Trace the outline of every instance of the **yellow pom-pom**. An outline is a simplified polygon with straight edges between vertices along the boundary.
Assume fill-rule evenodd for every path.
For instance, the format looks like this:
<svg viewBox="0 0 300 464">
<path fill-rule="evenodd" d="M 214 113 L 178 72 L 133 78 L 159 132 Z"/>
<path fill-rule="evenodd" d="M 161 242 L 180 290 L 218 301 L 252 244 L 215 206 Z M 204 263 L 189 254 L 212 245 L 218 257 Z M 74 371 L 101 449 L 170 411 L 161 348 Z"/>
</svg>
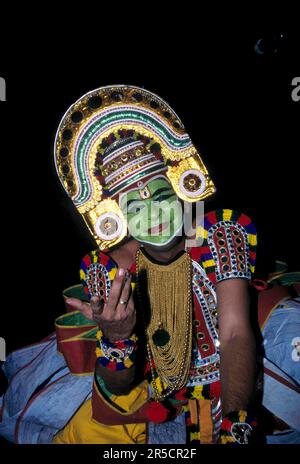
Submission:
<svg viewBox="0 0 300 464">
<path fill-rule="evenodd" d="M 86 274 L 85 273 L 81 268 L 79 273 L 80 275 L 80 279 L 82 280 L 86 280 Z"/>
<path fill-rule="evenodd" d="M 97 331 L 96 336 L 97 340 L 100 340 L 103 335 L 103 333 L 101 329 Z"/>
<path fill-rule="evenodd" d="M 246 421 L 247 413 L 245 410 L 240 410 L 239 413 L 239 418 L 240 422 L 244 422 Z"/>
<path fill-rule="evenodd" d="M 133 363 L 130 359 L 126 359 L 124 362 L 124 363 L 126 367 L 127 368 L 128 368 L 132 367 Z"/>
<path fill-rule="evenodd" d="M 199 386 L 195 386 L 194 389 L 193 394 L 192 392 L 192 397 L 196 399 L 204 399 L 202 394 L 203 388 L 203 386 L 201 385 L 197 385 Z"/>
<path fill-rule="evenodd" d="M 199 441 L 200 437 L 198 436 L 200 435 L 199 432 L 191 432 L 190 437 L 191 440 L 194 440 Z"/>
<path fill-rule="evenodd" d="M 98 347 L 96 349 L 96 354 L 97 358 L 102 357 L 102 353 L 103 354 L 101 349 Z"/>
</svg>

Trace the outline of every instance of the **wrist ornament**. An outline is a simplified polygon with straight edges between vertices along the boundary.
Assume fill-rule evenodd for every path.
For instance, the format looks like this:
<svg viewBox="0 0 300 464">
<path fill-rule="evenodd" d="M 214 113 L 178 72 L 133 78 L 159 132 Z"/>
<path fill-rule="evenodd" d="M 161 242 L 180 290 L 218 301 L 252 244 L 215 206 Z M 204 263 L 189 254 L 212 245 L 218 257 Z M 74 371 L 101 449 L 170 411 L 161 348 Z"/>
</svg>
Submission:
<svg viewBox="0 0 300 464">
<path fill-rule="evenodd" d="M 220 433 L 219 442 L 222 444 L 248 444 L 250 443 L 253 432 L 257 426 L 257 421 L 253 416 L 249 415 L 246 410 L 239 410 L 237 411 L 233 411 L 224 416 L 222 422 Z"/>
<path fill-rule="evenodd" d="M 131 367 L 134 363 L 136 355 L 137 343 L 138 337 L 135 335 L 133 335 L 129 338 L 112 342 L 106 337 L 104 335 L 100 328 L 96 335 L 97 339 L 96 348 L 97 363 L 113 371 L 120 371 Z"/>
</svg>

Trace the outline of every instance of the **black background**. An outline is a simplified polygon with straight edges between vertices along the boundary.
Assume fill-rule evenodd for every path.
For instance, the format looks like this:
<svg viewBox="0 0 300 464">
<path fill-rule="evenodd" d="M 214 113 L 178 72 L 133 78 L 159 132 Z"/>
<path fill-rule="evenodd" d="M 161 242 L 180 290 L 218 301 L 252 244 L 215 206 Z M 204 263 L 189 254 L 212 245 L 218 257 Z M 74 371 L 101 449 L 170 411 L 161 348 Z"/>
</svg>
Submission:
<svg viewBox="0 0 300 464">
<path fill-rule="evenodd" d="M 78 282 L 78 269 L 81 257 L 94 247 L 72 205 L 57 180 L 53 165 L 53 143 L 59 121 L 68 107 L 84 93 L 101 86 L 112 84 L 129 84 L 144 87 L 165 99 L 178 113 L 194 143 L 199 149 L 219 192 L 206 204 L 206 211 L 219 207 L 237 209 L 251 216 L 257 227 L 259 239 L 258 274 L 264 274 L 273 270 L 275 259 L 287 261 L 290 270 L 297 270 L 299 255 L 299 236 L 297 222 L 299 206 L 299 125 L 300 103 L 291 101 L 292 79 L 300 74 L 300 46 L 296 33 L 284 29 L 243 31 L 233 28 L 205 33 L 193 26 L 186 31 L 162 29 L 154 21 L 144 34 L 139 34 L 136 28 L 123 28 L 117 39 L 115 30 L 105 31 L 99 26 L 92 41 L 85 29 L 71 31 L 57 44 L 51 43 L 57 33 L 54 26 L 46 43 L 37 32 L 31 39 L 21 35 L 0 64 L 0 74 L 7 81 L 7 102 L 0 102 L 2 179 L 1 185 L 2 211 L 2 269 L 3 297 L 0 335 L 6 339 L 8 351 L 39 340 L 54 330 L 54 320 L 63 310 L 62 290 Z M 258 55 L 253 46 L 261 38 L 265 39 L 265 53 Z M 276 45 L 272 37 L 284 36 Z"/>
<path fill-rule="evenodd" d="M 54 330 L 54 318 L 63 312 L 62 290 L 78 281 L 78 267 L 82 256 L 95 247 L 56 178 L 53 163 L 53 146 L 56 129 L 62 116 L 69 106 L 84 93 L 101 86 L 120 83 L 140 86 L 156 93 L 168 102 L 179 115 L 192 139 L 201 152 L 219 192 L 207 204 L 206 211 L 219 207 L 238 209 L 251 216 L 256 224 L 259 237 L 257 272 L 263 275 L 273 270 L 274 260 L 280 259 L 289 263 L 290 270 L 298 270 L 299 251 L 298 214 L 299 204 L 299 128 L 300 102 L 292 102 L 292 78 L 300 75 L 300 43 L 298 33 L 284 26 L 282 14 L 270 31 L 271 15 L 275 8 L 274 3 L 262 21 L 262 2 L 251 2 L 251 14 L 235 10 L 224 15 L 216 4 L 212 4 L 217 21 L 191 8 L 184 10 L 183 5 L 174 3 L 163 17 L 163 7 L 145 4 L 145 11 L 131 3 L 109 6 L 108 12 L 101 3 L 99 12 L 89 5 L 69 4 L 63 18 L 62 6 L 41 4 L 12 4 L 14 12 L 10 23 L 1 5 L 0 30 L 0 75 L 7 81 L 7 102 L 0 102 L 1 208 L 1 259 L 2 277 L 0 335 L 7 341 L 7 352 L 39 340 Z M 13 451 L 32 459 L 54 459 L 56 447 L 15 447 Z M 234 451 L 254 459 L 249 448 L 201 448 L 201 456 Z M 66 447 L 58 449 L 60 459 L 66 453 L 86 457 L 86 447 Z M 266 451 L 269 457 L 273 450 L 280 462 L 288 450 L 268 445 Z M 89 446 L 88 458 L 102 458 L 102 448 Z M 259 56 L 253 49 L 260 38 L 265 40 L 265 52 Z M 274 36 L 284 35 L 275 52 Z M 256 25 L 252 28 L 243 26 L 247 21 Z M 290 6 L 290 16 L 297 15 Z M 255 457 L 263 452 L 255 449 Z M 1 454 L 4 443 L 0 438 Z"/>
</svg>

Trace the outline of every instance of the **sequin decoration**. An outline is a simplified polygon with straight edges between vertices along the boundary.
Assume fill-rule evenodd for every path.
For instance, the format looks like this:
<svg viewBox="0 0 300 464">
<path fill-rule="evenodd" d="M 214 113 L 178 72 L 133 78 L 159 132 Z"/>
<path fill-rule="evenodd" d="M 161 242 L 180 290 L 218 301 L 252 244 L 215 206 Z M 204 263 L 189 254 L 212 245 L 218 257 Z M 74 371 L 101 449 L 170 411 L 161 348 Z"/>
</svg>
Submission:
<svg viewBox="0 0 300 464">
<path fill-rule="evenodd" d="M 105 267 L 99 263 L 95 263 L 90 265 L 87 269 L 86 276 L 86 283 L 88 287 L 89 293 L 92 296 L 100 296 L 100 302 L 104 303 L 109 293 L 111 287 L 111 283 L 109 278 L 108 273 Z"/>
<path fill-rule="evenodd" d="M 85 292 L 90 298 L 93 296 L 99 296 L 105 302 L 109 294 L 113 280 L 117 271 L 117 266 L 108 256 L 98 250 L 95 250 L 88 254 L 82 259 L 80 267 L 80 277 Z"/>
<path fill-rule="evenodd" d="M 205 176 L 200 170 L 194 169 L 189 169 L 182 174 L 179 180 L 179 187 L 183 194 L 188 196 L 192 198 L 197 197 L 203 193 L 206 188 L 206 181 Z"/>
<path fill-rule="evenodd" d="M 193 260 L 193 279 L 194 311 L 193 334 L 194 341 L 193 344 L 193 353 L 192 362 L 188 386 L 203 385 L 212 383 L 219 379 L 219 360 L 220 362 L 218 336 L 217 329 L 218 323 L 216 305 L 216 295 L 213 284 L 207 277 L 204 270 L 199 263 Z"/>
<path fill-rule="evenodd" d="M 239 224 L 228 221 L 221 221 L 212 226 L 208 233 L 208 243 L 212 251 L 212 254 L 216 264 L 216 279 L 219 281 L 229 278 L 242 278 L 251 279 L 251 273 L 249 267 L 249 248 L 247 234 L 244 228 Z"/>
</svg>

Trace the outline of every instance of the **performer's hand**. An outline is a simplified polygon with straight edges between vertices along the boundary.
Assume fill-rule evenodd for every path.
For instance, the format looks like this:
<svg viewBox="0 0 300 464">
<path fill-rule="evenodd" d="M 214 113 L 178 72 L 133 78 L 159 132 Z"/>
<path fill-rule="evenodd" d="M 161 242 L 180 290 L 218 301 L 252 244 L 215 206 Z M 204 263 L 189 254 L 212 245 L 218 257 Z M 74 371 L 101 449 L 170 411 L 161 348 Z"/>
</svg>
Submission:
<svg viewBox="0 0 300 464">
<path fill-rule="evenodd" d="M 105 336 L 112 341 L 128 338 L 132 335 L 136 322 L 136 313 L 132 294 L 131 293 L 131 275 L 123 269 L 119 269 L 117 274 L 113 282 L 108 299 L 103 306 L 100 302 L 100 298 L 96 296 L 91 297 L 90 305 L 74 298 L 68 298 L 66 302 L 76 310 L 80 310 L 86 318 L 95 322 L 100 326 Z"/>
</svg>

